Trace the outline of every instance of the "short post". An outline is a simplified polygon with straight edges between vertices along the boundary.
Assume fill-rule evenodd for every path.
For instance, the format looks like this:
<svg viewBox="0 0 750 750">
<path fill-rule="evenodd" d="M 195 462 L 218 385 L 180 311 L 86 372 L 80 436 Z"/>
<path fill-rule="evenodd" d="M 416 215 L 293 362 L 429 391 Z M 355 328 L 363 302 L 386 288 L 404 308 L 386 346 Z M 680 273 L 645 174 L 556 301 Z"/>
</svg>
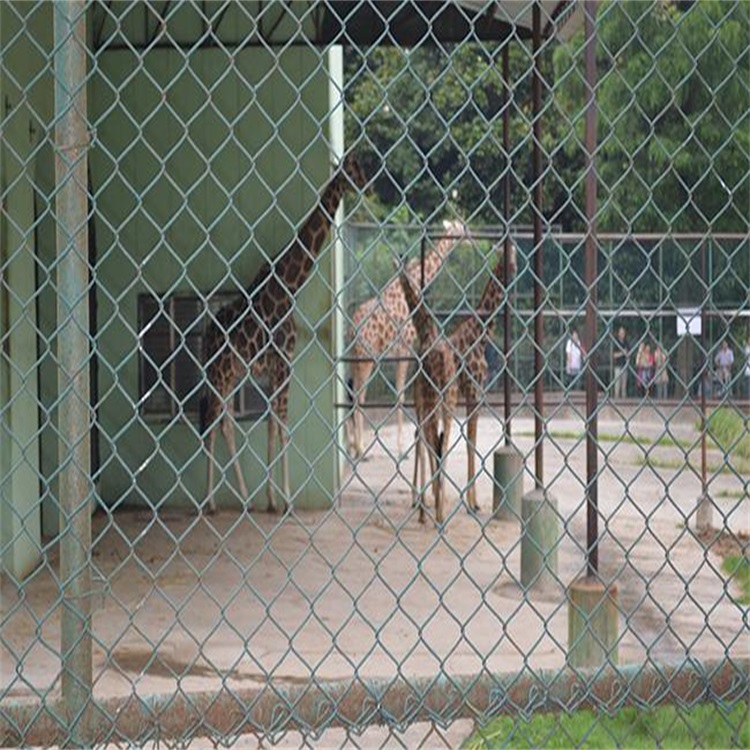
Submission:
<svg viewBox="0 0 750 750">
<path fill-rule="evenodd" d="M 558 583 L 557 574 L 557 548 L 560 536 L 559 527 L 559 517 L 557 511 L 557 501 L 543 490 L 538 488 L 522 496 L 521 565 L 521 583 L 524 589 L 534 586 L 541 588 Z"/>
<path fill-rule="evenodd" d="M 568 590 L 568 664 L 575 668 L 597 668 L 607 664 L 614 666 L 618 664 L 619 611 L 617 604 L 617 584 L 605 584 L 595 577 L 582 577 L 573 582 Z"/>
<path fill-rule="evenodd" d="M 505 521 L 521 521 L 521 506 L 523 494 L 523 472 L 524 466 L 522 454 L 515 448 L 511 446 L 506 446 L 496 449 L 493 458 L 493 517 L 498 520 Z"/>
<path fill-rule="evenodd" d="M 713 515 L 713 505 L 710 497 L 708 491 L 704 491 L 698 498 L 696 510 L 696 532 L 703 533 L 712 529 Z"/>
</svg>

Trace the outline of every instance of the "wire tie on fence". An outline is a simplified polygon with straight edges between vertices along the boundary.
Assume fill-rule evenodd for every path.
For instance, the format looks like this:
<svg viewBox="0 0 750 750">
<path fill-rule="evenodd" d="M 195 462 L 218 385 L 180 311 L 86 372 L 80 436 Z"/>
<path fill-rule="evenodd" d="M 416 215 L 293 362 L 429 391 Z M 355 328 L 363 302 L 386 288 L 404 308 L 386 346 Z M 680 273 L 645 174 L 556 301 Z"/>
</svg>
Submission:
<svg viewBox="0 0 750 750">
<path fill-rule="evenodd" d="M 56 144 L 58 151 L 65 153 L 79 150 L 90 149 L 92 145 L 96 142 L 96 137 L 97 133 L 95 128 L 92 128 L 87 131 L 87 137 L 83 140 L 78 142 L 65 144 Z"/>
<path fill-rule="evenodd" d="M 72 596 L 66 597 L 68 601 L 74 602 L 84 602 L 88 601 L 90 604 L 90 612 L 92 612 L 103 609 L 104 605 L 107 583 L 105 578 L 100 576 L 92 576 L 90 590 L 79 596 Z"/>
<path fill-rule="evenodd" d="M 57 150 L 65 153 L 84 149 L 89 147 L 91 143 L 91 139 L 87 139 L 77 143 L 73 143 L 64 145 L 58 144 Z"/>
</svg>

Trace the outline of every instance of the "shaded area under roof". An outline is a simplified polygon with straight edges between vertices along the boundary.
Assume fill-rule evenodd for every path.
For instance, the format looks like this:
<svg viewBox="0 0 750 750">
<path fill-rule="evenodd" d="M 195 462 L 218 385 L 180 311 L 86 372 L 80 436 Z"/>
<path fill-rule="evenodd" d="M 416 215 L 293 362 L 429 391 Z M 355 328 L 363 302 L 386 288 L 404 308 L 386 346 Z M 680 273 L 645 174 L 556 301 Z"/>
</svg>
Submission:
<svg viewBox="0 0 750 750">
<path fill-rule="evenodd" d="M 510 37 L 521 40 L 531 38 L 533 2 L 517 0 L 467 0 L 460 2 L 445 0 L 310 0 L 288 3 L 277 0 L 256 0 L 249 2 L 214 3 L 208 0 L 121 3 L 101 0 L 92 7 L 91 27 L 94 49 L 193 48 L 216 46 L 231 48 L 250 46 L 272 47 L 298 45 L 325 47 L 334 44 L 364 48 L 381 45 L 413 46 L 426 43 L 458 43 L 466 41 L 502 41 Z M 546 37 L 557 35 L 568 37 L 579 24 L 580 7 L 576 0 L 540 0 L 543 33 Z"/>
<path fill-rule="evenodd" d="M 414 46 L 426 40 L 454 43 L 472 38 L 476 40 L 502 40 L 511 35 L 522 39 L 531 37 L 532 3 L 513 2 L 448 2 L 436 0 L 372 0 L 365 2 L 358 0 L 329 0 L 319 5 L 324 6 L 315 40 L 319 44 L 339 43 L 366 46 L 381 44 L 396 44 L 402 46 Z M 566 20 L 568 8 L 574 8 L 573 0 L 555 0 L 542 3 L 545 33 L 554 33 L 556 22 Z"/>
</svg>

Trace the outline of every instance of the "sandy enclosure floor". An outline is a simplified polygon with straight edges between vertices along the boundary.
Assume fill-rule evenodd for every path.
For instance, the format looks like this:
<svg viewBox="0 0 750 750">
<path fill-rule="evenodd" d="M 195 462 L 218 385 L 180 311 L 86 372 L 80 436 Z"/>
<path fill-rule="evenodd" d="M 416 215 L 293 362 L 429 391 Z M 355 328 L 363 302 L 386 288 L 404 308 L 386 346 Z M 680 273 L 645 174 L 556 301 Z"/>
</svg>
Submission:
<svg viewBox="0 0 750 750">
<path fill-rule="evenodd" d="M 448 519 L 441 535 L 430 525 L 420 526 L 410 504 L 411 454 L 397 459 L 395 425 L 385 423 L 364 460 L 350 466 L 337 504 L 328 512 L 295 512 L 283 518 L 225 510 L 207 519 L 170 509 L 157 516 L 143 509 L 94 516 L 94 563 L 106 586 L 102 606 L 93 614 L 95 694 L 102 696 L 214 689 L 222 685 L 296 684 L 313 676 L 319 680 L 447 673 L 514 672 L 527 665 L 537 669 L 562 667 L 567 645 L 566 586 L 585 571 L 585 450 L 580 419 L 551 419 L 545 450 L 545 476 L 562 518 L 557 587 L 524 593 L 519 584 L 521 547 L 518 523 L 492 520 L 492 450 L 501 443 L 499 422 L 489 415 L 480 419 L 479 452 L 487 457 L 477 485 L 482 514 L 470 517 L 459 498 L 466 481 L 466 452 L 458 434 L 449 459 Z M 600 423 L 600 557 L 602 574 L 617 581 L 621 610 L 620 664 L 721 658 L 725 653 L 750 657 L 750 640 L 743 631 L 743 609 L 719 569 L 720 557 L 700 544 L 688 527 L 701 489 L 699 473 L 686 467 L 686 446 L 698 438 L 692 422 L 669 425 L 673 445 L 644 444 L 664 434 L 663 422 L 629 427 L 643 442 L 623 441 L 624 423 Z M 7 696 L 30 697 L 42 690 L 51 698 L 59 689 L 60 606 L 56 551 L 22 591 L 3 581 L 2 683 Z M 724 469 L 711 480 L 715 525 L 743 534 L 749 527 L 748 476 Z M 533 423 L 519 418 L 514 424 L 515 440 L 533 468 Z"/>
</svg>

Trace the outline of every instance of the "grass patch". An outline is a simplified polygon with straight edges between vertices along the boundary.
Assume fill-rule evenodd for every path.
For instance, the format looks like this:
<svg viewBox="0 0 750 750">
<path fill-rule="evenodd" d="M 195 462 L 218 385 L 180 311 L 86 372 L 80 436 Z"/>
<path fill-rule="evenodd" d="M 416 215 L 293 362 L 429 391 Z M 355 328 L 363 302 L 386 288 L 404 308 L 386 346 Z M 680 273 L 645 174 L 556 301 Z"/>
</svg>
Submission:
<svg viewBox="0 0 750 750">
<path fill-rule="evenodd" d="M 747 497 L 747 492 L 744 490 L 721 490 L 715 493 L 715 497 L 719 498 L 734 499 L 741 499 Z"/>
<path fill-rule="evenodd" d="M 739 586 L 741 593 L 737 601 L 744 605 L 750 605 L 750 557 L 738 554 L 731 554 L 724 558 L 722 565 L 722 569 L 729 577 L 730 582 L 733 581 Z"/>
<path fill-rule="evenodd" d="M 750 461 L 750 430 L 744 417 L 734 409 L 727 407 L 722 407 L 713 411 L 708 420 L 708 434 L 722 451 L 729 456 L 737 456 Z"/>
<path fill-rule="evenodd" d="M 650 455 L 642 457 L 635 461 L 633 465 L 646 466 L 655 469 L 668 469 L 672 470 L 685 469 L 692 467 L 694 471 L 700 472 L 700 457 L 696 460 L 689 460 L 687 456 L 682 459 L 665 459 Z M 750 473 L 750 462 L 737 459 L 731 464 L 724 463 L 720 464 L 712 463 L 708 463 L 706 467 L 707 473 L 711 475 L 724 474 L 738 474 L 742 475 Z"/>
<path fill-rule="evenodd" d="M 675 459 L 664 459 L 654 456 L 644 456 L 637 461 L 635 465 L 645 466 L 657 469 L 669 469 L 674 470 L 686 468 L 689 464 L 685 459 L 681 460 Z"/>
<path fill-rule="evenodd" d="M 648 447 L 652 446 L 675 447 L 690 449 L 695 447 L 696 441 L 683 440 L 665 434 L 655 440 L 648 437 L 641 437 L 628 434 L 601 433 L 597 436 L 599 442 L 608 443 L 622 443 Z M 553 431 L 546 433 L 549 437 L 562 440 L 584 441 L 586 436 L 585 432 L 579 431 Z M 516 433 L 521 437 L 535 437 L 534 433 L 529 431 Z"/>
<path fill-rule="evenodd" d="M 538 714 L 528 721 L 511 717 L 500 717 L 472 735 L 462 746 L 469 750 L 478 750 L 482 748 L 569 748 L 573 747 L 594 748 L 686 748 L 691 747 L 720 748 L 744 748 L 750 746 L 750 723 L 747 703 L 739 702 L 730 710 L 715 704 L 701 704 L 688 709 L 666 706 L 650 710 L 628 707 L 621 709 L 613 716 L 588 710 L 577 711 L 573 714 Z"/>
</svg>

